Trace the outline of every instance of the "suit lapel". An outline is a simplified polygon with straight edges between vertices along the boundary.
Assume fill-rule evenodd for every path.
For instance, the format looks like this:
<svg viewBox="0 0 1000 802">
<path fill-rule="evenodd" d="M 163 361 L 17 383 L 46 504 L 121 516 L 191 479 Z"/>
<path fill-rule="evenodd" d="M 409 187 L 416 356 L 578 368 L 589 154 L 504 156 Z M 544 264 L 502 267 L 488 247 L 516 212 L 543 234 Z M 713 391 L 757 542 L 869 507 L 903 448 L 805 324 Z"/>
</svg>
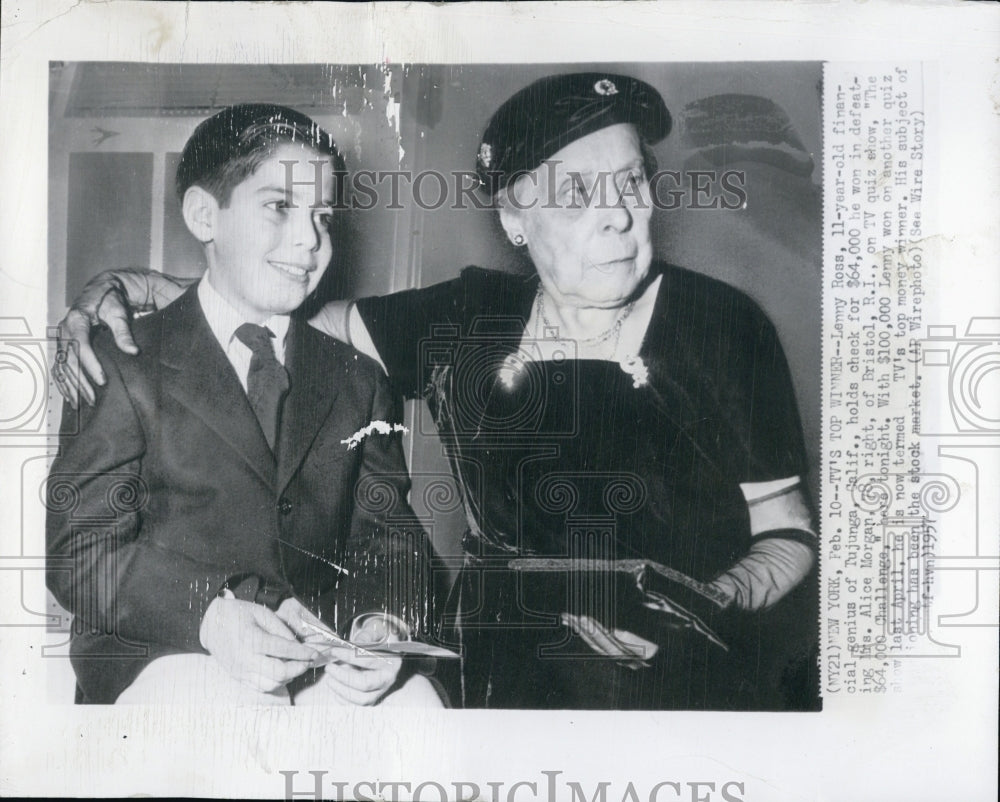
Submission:
<svg viewBox="0 0 1000 802">
<path fill-rule="evenodd" d="M 172 375 L 164 383 L 167 392 L 199 418 L 222 438 L 254 471 L 267 485 L 274 486 L 276 473 L 275 460 L 233 367 L 211 330 L 203 314 L 194 284 L 180 299 L 165 309 L 162 332 L 160 362 Z"/>
<path fill-rule="evenodd" d="M 286 366 L 289 371 L 291 386 L 283 408 L 279 441 L 277 492 L 281 493 L 299 468 L 316 436 L 329 414 L 338 392 L 337 384 L 330 379 L 337 374 L 338 363 L 330 343 L 325 341 L 325 336 L 316 331 L 305 321 L 293 317 L 286 340 Z"/>
</svg>

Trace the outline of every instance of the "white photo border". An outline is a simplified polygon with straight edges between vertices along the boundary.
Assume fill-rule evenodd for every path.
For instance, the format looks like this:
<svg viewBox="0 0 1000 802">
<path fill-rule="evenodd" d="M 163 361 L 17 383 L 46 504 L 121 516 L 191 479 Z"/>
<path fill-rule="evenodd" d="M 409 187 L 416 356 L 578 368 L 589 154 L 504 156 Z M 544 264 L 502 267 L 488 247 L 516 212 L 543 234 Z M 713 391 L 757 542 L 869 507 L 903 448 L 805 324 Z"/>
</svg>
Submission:
<svg viewBox="0 0 1000 802">
<path fill-rule="evenodd" d="M 932 604 L 932 629 L 978 600 L 983 625 L 949 628 L 944 643 L 961 648 L 955 658 L 911 660 L 902 676 L 900 692 L 853 698 L 825 693 L 822 714 L 629 713 L 352 710 L 348 711 L 131 709 L 48 706 L 40 630 L 15 612 L 37 610 L 44 508 L 20 492 L 24 475 L 42 470 L 56 449 L 39 420 L 58 413 L 59 403 L 34 355 L 17 368 L 41 379 L 31 393 L 2 408 L 10 424 L 1 434 L 3 534 L 0 555 L 0 788 L 9 795 L 123 795 L 135 793 L 238 797 L 310 796 L 316 781 L 328 798 L 375 797 L 379 782 L 402 782 L 424 800 L 470 793 L 455 783 L 477 783 L 485 799 L 523 799 L 570 798 L 574 782 L 587 799 L 603 786 L 607 799 L 742 799 L 748 802 L 811 799 L 992 799 L 996 797 L 996 576 L 998 512 L 994 477 L 1000 477 L 1000 440 L 992 431 L 922 430 L 922 473 L 947 473 L 977 504 L 958 508 L 939 542 L 976 528 L 976 550 L 943 550 L 954 562 L 938 567 L 956 577 Z M 21 353 L 45 352 L 50 320 L 46 288 L 48 62 L 54 61 L 309 63 L 571 62 L 796 60 L 920 69 L 928 118 L 924 146 L 933 157 L 924 194 L 927 274 L 921 333 L 958 364 L 965 349 L 980 343 L 971 320 L 1000 318 L 1000 196 L 988 177 L 1000 175 L 1000 124 L 997 116 L 999 15 L 994 6 L 962 3 L 597 3 L 401 5 L 79 2 L 4 3 L 0 103 L 2 155 L 0 211 L 0 334 Z M 955 394 L 945 395 L 929 412 L 940 424 Z M 995 369 L 980 390 L 994 392 Z M 948 469 L 949 458 L 973 467 Z M 824 311 L 828 333 L 833 306 Z"/>
</svg>

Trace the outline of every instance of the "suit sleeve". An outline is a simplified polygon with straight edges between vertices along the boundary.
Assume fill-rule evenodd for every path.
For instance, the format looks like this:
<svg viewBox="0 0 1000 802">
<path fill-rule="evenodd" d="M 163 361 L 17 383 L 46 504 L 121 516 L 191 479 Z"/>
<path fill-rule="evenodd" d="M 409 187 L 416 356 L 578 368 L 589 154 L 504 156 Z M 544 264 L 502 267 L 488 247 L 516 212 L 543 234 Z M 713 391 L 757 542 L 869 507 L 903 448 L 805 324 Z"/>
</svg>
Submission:
<svg viewBox="0 0 1000 802">
<path fill-rule="evenodd" d="M 407 627 L 411 636 L 418 638 L 432 631 L 432 616 L 429 541 L 407 500 L 410 482 L 398 433 L 367 435 L 359 447 L 363 449 L 361 467 L 355 487 L 354 502 L 347 551 L 347 565 L 351 571 L 350 581 L 342 584 L 341 610 L 347 611 L 343 619 L 345 635 L 351 621 L 361 615 L 386 612 L 396 617 Z M 391 390 L 385 377 L 379 372 L 376 379 L 370 421 L 398 421 Z"/>
<path fill-rule="evenodd" d="M 128 393 L 112 345 L 94 343 L 108 378 L 93 407 L 81 406 L 78 432 L 74 432 L 78 415 L 65 404 L 59 454 L 52 465 L 47 488 L 47 584 L 59 603 L 95 632 L 113 633 L 123 641 L 171 645 L 185 651 L 204 652 L 198 637 L 202 614 L 227 579 L 217 568 L 157 547 L 143 526 L 144 512 L 151 492 L 155 492 L 142 468 L 147 445 L 141 420 Z"/>
</svg>

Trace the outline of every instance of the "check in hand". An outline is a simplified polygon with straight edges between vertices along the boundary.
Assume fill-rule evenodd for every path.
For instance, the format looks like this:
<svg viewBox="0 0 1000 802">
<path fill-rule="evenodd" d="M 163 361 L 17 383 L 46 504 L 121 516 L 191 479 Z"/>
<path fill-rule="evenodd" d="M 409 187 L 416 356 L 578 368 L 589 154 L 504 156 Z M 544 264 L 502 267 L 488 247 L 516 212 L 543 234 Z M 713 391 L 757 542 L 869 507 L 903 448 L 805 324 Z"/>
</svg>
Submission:
<svg viewBox="0 0 1000 802">
<path fill-rule="evenodd" d="M 635 670 L 648 667 L 659 648 L 655 643 L 625 630 L 616 629 L 610 630 L 590 616 L 563 613 L 561 617 L 562 623 L 568 627 L 598 654 L 614 659 L 625 667 Z"/>
<path fill-rule="evenodd" d="M 204 614 L 199 634 L 202 645 L 238 681 L 263 692 L 269 693 L 279 689 L 310 668 L 318 657 L 317 648 L 299 641 L 294 631 L 281 620 L 279 616 L 263 605 L 236 599 L 219 597 L 213 600 Z"/>
<path fill-rule="evenodd" d="M 386 617 L 379 615 L 362 616 L 352 628 L 350 641 L 342 639 L 309 613 L 302 621 L 307 630 L 312 630 L 312 635 L 304 636 L 308 644 L 324 649 L 326 665 L 322 681 L 330 691 L 344 702 L 362 706 L 375 705 L 395 683 L 402 665 L 402 657 L 369 651 L 388 642 L 397 642 L 403 639 Z"/>
</svg>

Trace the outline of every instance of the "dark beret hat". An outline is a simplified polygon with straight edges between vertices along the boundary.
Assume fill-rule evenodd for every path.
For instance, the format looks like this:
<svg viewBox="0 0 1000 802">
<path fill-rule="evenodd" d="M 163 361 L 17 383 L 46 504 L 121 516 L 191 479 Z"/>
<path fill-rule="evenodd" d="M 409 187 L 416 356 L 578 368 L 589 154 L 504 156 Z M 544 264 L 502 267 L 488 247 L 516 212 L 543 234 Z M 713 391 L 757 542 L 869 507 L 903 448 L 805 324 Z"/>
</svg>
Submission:
<svg viewBox="0 0 1000 802">
<path fill-rule="evenodd" d="M 481 187 L 492 194 L 501 189 L 519 172 L 533 170 L 559 150 L 574 141 L 611 125 L 629 123 L 635 125 L 643 143 L 656 144 L 670 132 L 671 117 L 659 92 L 647 83 L 633 78 L 614 74 L 589 72 L 555 75 L 540 79 L 516 93 L 497 110 L 486 129 L 477 153 L 476 165 Z"/>
</svg>

